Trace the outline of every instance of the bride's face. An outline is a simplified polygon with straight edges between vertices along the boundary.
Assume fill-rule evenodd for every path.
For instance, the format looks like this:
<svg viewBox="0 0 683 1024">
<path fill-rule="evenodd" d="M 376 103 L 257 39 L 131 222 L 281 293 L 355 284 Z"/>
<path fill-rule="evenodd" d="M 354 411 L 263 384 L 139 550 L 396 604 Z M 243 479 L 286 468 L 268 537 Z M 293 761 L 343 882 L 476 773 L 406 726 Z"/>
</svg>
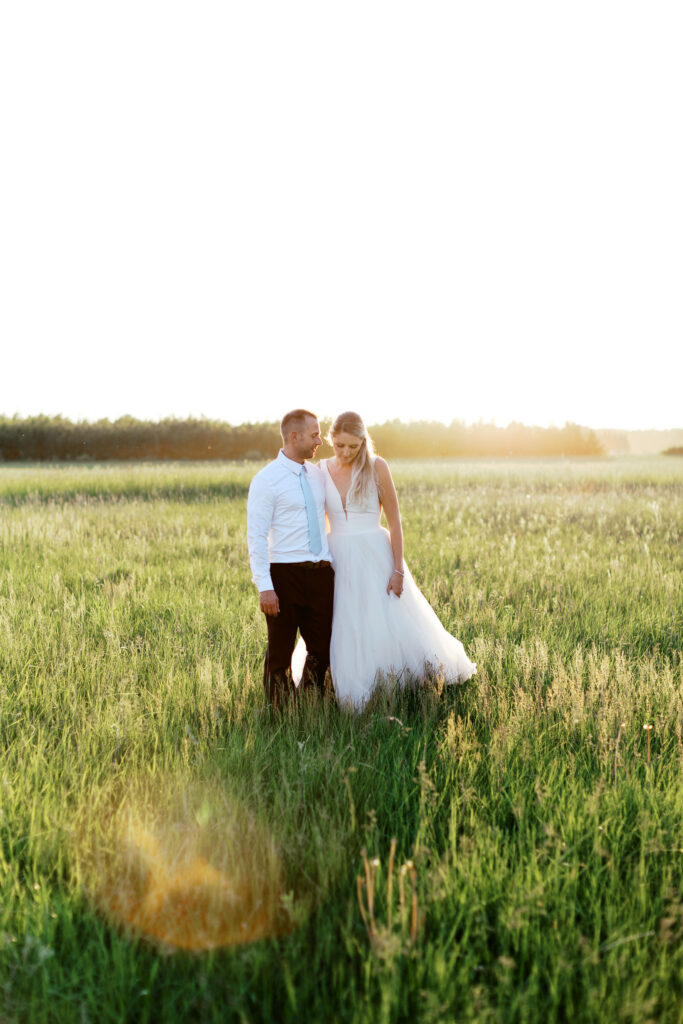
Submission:
<svg viewBox="0 0 683 1024">
<path fill-rule="evenodd" d="M 362 440 L 356 436 L 345 432 L 340 432 L 332 437 L 332 443 L 337 461 L 342 466 L 349 466 L 353 463 L 361 448 L 362 444 Z"/>
</svg>

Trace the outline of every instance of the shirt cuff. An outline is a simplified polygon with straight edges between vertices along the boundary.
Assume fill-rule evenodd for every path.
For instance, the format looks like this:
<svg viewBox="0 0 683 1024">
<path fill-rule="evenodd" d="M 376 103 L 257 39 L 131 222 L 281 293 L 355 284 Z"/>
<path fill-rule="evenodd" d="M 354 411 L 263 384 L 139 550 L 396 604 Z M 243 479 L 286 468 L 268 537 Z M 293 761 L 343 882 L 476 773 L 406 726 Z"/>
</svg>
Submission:
<svg viewBox="0 0 683 1024">
<path fill-rule="evenodd" d="M 253 581 L 256 585 L 259 591 L 259 593 L 270 590 L 274 590 L 274 588 L 270 574 L 262 576 L 254 577 Z"/>
</svg>

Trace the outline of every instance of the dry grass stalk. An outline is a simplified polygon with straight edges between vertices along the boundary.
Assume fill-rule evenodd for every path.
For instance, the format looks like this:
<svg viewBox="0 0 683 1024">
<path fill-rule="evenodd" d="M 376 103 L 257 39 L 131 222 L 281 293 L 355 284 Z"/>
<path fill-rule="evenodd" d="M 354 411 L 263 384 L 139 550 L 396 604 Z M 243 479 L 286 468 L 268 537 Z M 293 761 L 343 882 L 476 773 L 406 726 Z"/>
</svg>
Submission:
<svg viewBox="0 0 683 1024">
<path fill-rule="evenodd" d="M 378 925 L 375 915 L 376 886 L 380 864 L 379 858 L 368 859 L 365 847 L 361 851 L 364 875 L 356 875 L 356 893 L 362 920 L 374 952 L 386 958 L 406 950 L 415 944 L 419 927 L 417 880 L 417 871 L 413 862 L 408 859 L 398 870 L 398 895 L 399 927 L 395 930 L 393 913 L 394 893 L 393 884 L 397 841 L 394 837 L 391 841 L 386 888 L 387 910 L 387 926 Z M 406 875 L 410 880 L 410 919 L 408 923 L 408 910 L 406 898 Z"/>
<path fill-rule="evenodd" d="M 417 875 L 415 867 L 411 865 L 410 870 L 410 874 L 412 890 L 411 901 L 411 922 L 410 939 L 411 945 L 415 943 L 417 937 L 418 919 Z"/>
<path fill-rule="evenodd" d="M 615 746 L 614 763 L 614 781 L 615 785 L 617 784 L 618 764 L 618 754 L 620 738 L 621 738 L 622 729 L 625 728 L 625 722 L 620 722 L 616 738 Z"/>
<path fill-rule="evenodd" d="M 361 853 L 363 862 L 368 903 L 368 923 L 365 925 L 371 938 L 375 935 L 374 917 L 374 904 L 373 881 L 371 877 L 370 865 L 367 856 L 366 848 L 362 848 Z"/>
<path fill-rule="evenodd" d="M 376 872 L 379 865 L 379 860 L 374 857 L 370 864 L 371 871 L 370 874 L 370 886 L 368 892 L 368 906 L 370 922 L 373 934 L 376 934 L 376 928 L 374 914 L 374 891 Z"/>
<path fill-rule="evenodd" d="M 356 880 L 357 898 L 363 923 L 369 934 L 370 930 L 364 904 L 363 895 L 363 889 L 364 881 L 361 875 L 357 875 Z"/>
<path fill-rule="evenodd" d="M 654 728 L 652 724 L 645 724 L 642 728 L 646 731 L 647 737 L 647 764 L 650 765 L 651 761 L 651 733 Z"/>
<path fill-rule="evenodd" d="M 394 861 L 397 844 L 397 840 L 394 836 L 391 841 L 388 868 L 387 891 L 387 926 L 390 930 L 392 926 L 392 910 L 393 882 Z"/>
</svg>

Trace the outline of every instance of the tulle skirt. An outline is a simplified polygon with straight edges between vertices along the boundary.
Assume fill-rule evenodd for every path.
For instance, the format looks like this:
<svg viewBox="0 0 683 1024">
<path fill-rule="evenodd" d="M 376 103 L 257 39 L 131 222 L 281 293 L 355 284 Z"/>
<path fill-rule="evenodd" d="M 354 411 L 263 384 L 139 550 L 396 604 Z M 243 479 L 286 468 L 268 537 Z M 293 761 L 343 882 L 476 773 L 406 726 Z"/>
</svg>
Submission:
<svg viewBox="0 0 683 1024">
<path fill-rule="evenodd" d="M 330 533 L 328 542 L 334 560 L 335 576 L 334 610 L 330 656 L 331 674 L 337 700 L 361 708 L 381 678 L 403 685 L 419 680 L 429 673 L 439 673 L 447 684 L 462 682 L 474 675 L 477 666 L 468 658 L 461 642 L 447 632 L 406 568 L 402 596 L 388 595 L 386 590 L 394 565 L 389 535 L 383 527 L 360 533 Z M 294 653 L 291 671 L 296 682 L 300 679 L 306 652 L 301 640 Z"/>
</svg>

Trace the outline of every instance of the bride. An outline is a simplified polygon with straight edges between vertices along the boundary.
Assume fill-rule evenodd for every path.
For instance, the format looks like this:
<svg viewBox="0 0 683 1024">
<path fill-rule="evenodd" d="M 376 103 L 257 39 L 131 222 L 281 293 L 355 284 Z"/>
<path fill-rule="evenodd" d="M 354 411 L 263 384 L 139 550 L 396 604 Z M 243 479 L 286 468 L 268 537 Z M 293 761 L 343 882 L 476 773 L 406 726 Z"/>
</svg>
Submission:
<svg viewBox="0 0 683 1024">
<path fill-rule="evenodd" d="M 338 701 L 361 708 L 382 676 L 395 677 L 400 685 L 423 678 L 429 671 L 441 674 L 447 683 L 463 682 L 473 675 L 477 666 L 469 660 L 461 642 L 446 631 L 415 583 L 403 560 L 403 537 L 396 491 L 387 462 L 374 454 L 372 442 L 358 413 L 346 412 L 337 417 L 328 436 L 334 450 L 334 458 L 320 461 L 317 469 L 324 477 L 326 513 L 329 525 L 328 542 L 335 568 L 334 608 L 330 654 L 331 676 Z M 292 658 L 292 676 L 298 685 L 307 651 L 301 638 Z M 388 532 L 379 524 L 382 508 L 389 528 Z"/>
</svg>

